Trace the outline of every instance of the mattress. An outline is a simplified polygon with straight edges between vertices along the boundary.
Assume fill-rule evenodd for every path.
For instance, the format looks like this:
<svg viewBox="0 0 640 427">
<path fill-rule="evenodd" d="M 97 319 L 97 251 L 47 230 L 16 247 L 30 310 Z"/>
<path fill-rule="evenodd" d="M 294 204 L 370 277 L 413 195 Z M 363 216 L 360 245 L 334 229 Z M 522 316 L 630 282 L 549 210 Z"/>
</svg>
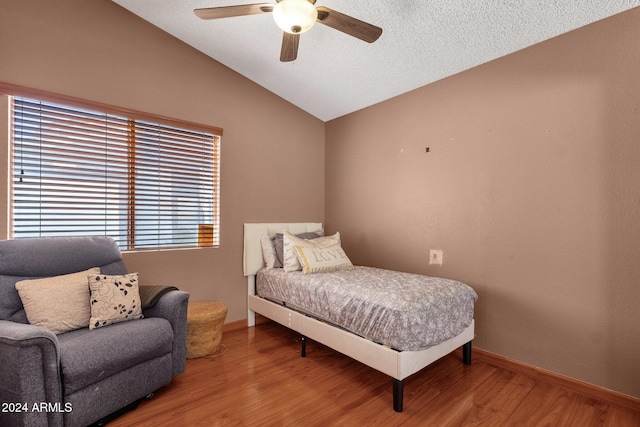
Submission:
<svg viewBox="0 0 640 427">
<path fill-rule="evenodd" d="M 256 280 L 256 292 L 259 296 L 282 304 L 376 342 L 400 351 L 419 351 L 441 343 L 461 333 L 472 321 L 477 294 L 469 285 L 453 280 L 363 266 L 356 266 L 344 270 L 305 275 L 300 272 L 286 272 L 281 269 L 263 269 L 258 272 Z"/>
</svg>

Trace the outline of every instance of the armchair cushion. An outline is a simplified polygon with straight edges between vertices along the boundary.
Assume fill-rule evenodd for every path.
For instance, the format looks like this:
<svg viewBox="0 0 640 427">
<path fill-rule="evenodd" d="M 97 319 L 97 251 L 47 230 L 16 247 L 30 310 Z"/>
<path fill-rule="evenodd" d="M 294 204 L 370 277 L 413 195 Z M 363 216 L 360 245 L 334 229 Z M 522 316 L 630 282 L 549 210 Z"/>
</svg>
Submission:
<svg viewBox="0 0 640 427">
<path fill-rule="evenodd" d="M 81 329 L 69 332 L 58 336 L 60 350 L 60 363 L 64 380 L 64 391 L 65 395 L 73 393 L 86 387 L 127 369 L 162 355 L 167 355 L 171 353 L 173 344 L 173 332 L 170 324 L 166 319 L 158 318 L 146 318 L 131 322 L 125 322 L 99 328 L 95 330 Z M 168 357 L 167 362 L 167 370 L 171 373 L 171 363 Z"/>
<path fill-rule="evenodd" d="M 0 320 L 9 320 L 22 323 L 28 323 L 22 302 L 15 288 L 15 283 L 22 280 L 56 276 L 83 271 L 95 267 L 100 267 L 101 274 L 127 274 L 117 242 L 110 239 L 98 236 L 90 237 L 65 237 L 24 239 L 4 241 L 0 241 Z"/>
</svg>

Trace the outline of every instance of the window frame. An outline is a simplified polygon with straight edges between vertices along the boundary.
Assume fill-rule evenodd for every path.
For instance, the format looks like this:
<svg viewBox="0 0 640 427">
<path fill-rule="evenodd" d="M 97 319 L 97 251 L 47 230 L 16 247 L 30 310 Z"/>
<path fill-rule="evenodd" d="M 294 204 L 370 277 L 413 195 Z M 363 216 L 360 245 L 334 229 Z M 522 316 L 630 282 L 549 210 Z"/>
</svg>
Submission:
<svg viewBox="0 0 640 427">
<path fill-rule="evenodd" d="M 7 109 L 6 114 L 2 113 L 7 122 L 5 135 L 7 147 L 7 175 L 1 178 L 7 180 L 6 230 L 0 230 L 0 234 L 6 233 L 6 238 L 13 238 L 13 185 L 13 158 L 14 134 L 13 130 L 12 97 L 22 97 L 67 106 L 73 108 L 84 109 L 115 116 L 123 117 L 129 120 L 151 123 L 198 132 L 202 132 L 213 135 L 217 149 L 213 151 L 217 156 L 217 166 L 214 170 L 213 232 L 213 244 L 209 241 L 203 242 L 198 239 L 195 243 L 183 246 L 158 246 L 138 248 L 134 246 L 122 250 L 127 251 L 169 250 L 199 248 L 203 246 L 218 247 L 220 242 L 220 189 L 221 183 L 220 168 L 221 141 L 223 133 L 222 128 L 189 121 L 171 118 L 164 116 L 82 99 L 0 82 L 0 95 L 6 95 L 2 110 Z M 127 245 L 130 245 L 134 237 L 127 235 Z M 0 122 L 2 126 L 4 119 Z"/>
</svg>

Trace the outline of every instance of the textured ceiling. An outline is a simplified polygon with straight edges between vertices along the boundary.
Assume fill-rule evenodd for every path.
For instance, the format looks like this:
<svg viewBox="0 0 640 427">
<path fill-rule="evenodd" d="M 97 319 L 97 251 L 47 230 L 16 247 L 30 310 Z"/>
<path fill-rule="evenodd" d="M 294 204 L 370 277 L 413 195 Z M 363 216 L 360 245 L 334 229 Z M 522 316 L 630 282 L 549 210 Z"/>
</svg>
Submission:
<svg viewBox="0 0 640 427">
<path fill-rule="evenodd" d="M 318 118 L 327 121 L 366 107 L 612 15 L 640 5 L 640 0 L 408 0 L 395 2 L 388 0 L 318 0 L 315 6 L 325 6 L 383 28 L 382 36 L 372 45 L 322 25 L 317 25 L 301 36 L 297 60 L 286 64 L 279 61 L 282 32 L 276 25 L 270 13 L 205 21 L 196 17 L 192 9 L 254 3 L 261 1 L 205 0 L 112 0 L 118 4 Z"/>
</svg>

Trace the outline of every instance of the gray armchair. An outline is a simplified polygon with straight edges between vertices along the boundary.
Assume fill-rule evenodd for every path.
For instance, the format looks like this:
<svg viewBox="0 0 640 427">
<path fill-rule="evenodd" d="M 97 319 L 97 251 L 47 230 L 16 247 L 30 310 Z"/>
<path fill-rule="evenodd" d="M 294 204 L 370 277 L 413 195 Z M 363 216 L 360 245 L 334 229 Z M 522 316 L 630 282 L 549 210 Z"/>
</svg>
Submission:
<svg viewBox="0 0 640 427">
<path fill-rule="evenodd" d="M 0 241 L 0 405 L 0 426 L 85 426 L 99 421 L 127 407 L 134 407 L 140 400 L 168 383 L 185 369 L 188 293 L 173 289 L 162 294 L 146 308 L 143 303 L 143 318 L 121 322 L 91 330 L 87 327 L 56 334 L 46 327 L 29 324 L 20 296 L 15 287 L 16 282 L 27 279 L 57 276 L 86 270 L 93 267 L 100 267 L 100 274 L 118 275 L 127 274 L 120 251 L 115 241 L 105 237 L 70 237 L 66 238 L 38 238 Z"/>
</svg>

